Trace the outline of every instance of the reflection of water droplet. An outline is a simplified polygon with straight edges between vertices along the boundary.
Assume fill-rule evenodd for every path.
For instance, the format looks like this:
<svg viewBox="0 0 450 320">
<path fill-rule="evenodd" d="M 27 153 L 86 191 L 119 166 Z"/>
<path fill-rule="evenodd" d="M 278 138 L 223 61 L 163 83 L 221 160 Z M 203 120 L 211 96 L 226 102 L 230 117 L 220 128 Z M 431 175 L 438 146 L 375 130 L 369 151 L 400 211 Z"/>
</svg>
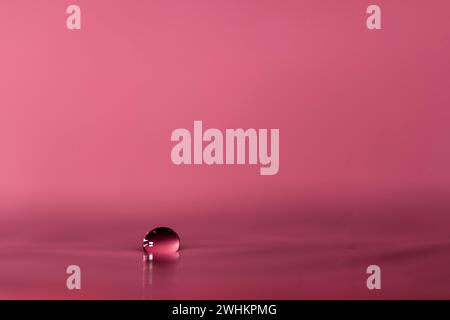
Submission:
<svg viewBox="0 0 450 320">
<path fill-rule="evenodd" d="M 180 252 L 174 252 L 172 253 L 161 253 L 157 254 L 153 253 L 143 253 L 143 271 L 142 284 L 143 288 L 142 299 L 153 299 L 158 297 L 158 292 L 172 283 L 176 272 L 176 268 L 180 258 Z"/>
<path fill-rule="evenodd" d="M 180 245 L 180 241 L 179 237 L 176 232 L 169 228 L 165 227 L 159 227 L 154 229 L 147 233 L 143 241 L 143 247 L 144 251 L 148 254 L 156 253 L 157 254 L 166 254 L 173 253 L 178 251 Z"/>
</svg>

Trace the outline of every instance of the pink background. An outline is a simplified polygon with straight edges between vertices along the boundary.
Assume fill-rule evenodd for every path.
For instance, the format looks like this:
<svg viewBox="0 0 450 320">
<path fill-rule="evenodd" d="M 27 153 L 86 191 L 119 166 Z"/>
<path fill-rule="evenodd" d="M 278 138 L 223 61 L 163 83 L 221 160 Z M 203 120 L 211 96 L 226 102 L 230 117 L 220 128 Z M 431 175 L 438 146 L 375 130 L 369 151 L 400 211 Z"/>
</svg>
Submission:
<svg viewBox="0 0 450 320">
<path fill-rule="evenodd" d="M 200 0 L 190 1 L 156 0 L 148 1 L 126 0 L 64 1 L 0 0 L 0 299 L 193 298 L 289 298 L 450 298 L 450 121 L 449 1 L 417 1 L 328 1 Z M 280 172 L 274 176 L 259 176 L 259 166 L 174 166 L 170 159 L 170 133 L 177 128 L 193 128 L 193 120 L 202 120 L 205 128 L 280 128 Z M 154 263 L 151 285 L 139 246 L 146 231 L 163 224 L 177 230 L 182 240 L 181 257 L 174 263 Z M 382 291 L 367 291 L 365 268 L 373 263 L 382 267 Z M 375 3 L 382 8 L 382 31 L 369 31 L 366 27 L 366 6 Z M 66 7 L 75 2 L 82 9 L 82 31 L 66 30 Z M 81 265 L 82 291 L 67 291 L 65 270 L 68 264 Z"/>
</svg>

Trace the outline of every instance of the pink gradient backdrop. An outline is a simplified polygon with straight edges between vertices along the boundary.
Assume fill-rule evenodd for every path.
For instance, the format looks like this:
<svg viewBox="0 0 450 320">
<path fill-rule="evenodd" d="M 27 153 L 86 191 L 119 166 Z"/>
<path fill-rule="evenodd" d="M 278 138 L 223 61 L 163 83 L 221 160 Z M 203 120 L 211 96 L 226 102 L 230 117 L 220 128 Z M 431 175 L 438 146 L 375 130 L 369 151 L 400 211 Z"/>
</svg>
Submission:
<svg viewBox="0 0 450 320">
<path fill-rule="evenodd" d="M 176 1 L 98 0 L 92 1 L 0 0 L 0 298 L 297 298 L 450 298 L 450 110 L 450 40 L 450 1 L 355 1 L 255 1 Z M 174 166 L 170 159 L 172 129 L 183 127 L 192 130 L 193 120 L 202 120 L 205 128 L 280 128 L 280 170 L 277 176 L 260 176 L 258 166 Z M 155 272 L 152 286 L 142 285 L 141 239 L 146 232 L 157 225 L 168 225 L 180 233 L 183 249 L 177 263 Z M 365 288 L 365 267 L 378 263 L 383 269 L 383 291 L 373 293 Z M 78 263 L 83 271 L 83 291 L 73 292 L 65 289 L 65 266 Z M 365 25 L 366 7 L 374 2 L 382 7 L 382 31 L 368 31 Z M 82 31 L 68 31 L 65 25 L 66 7 L 74 2 L 82 8 Z"/>
</svg>

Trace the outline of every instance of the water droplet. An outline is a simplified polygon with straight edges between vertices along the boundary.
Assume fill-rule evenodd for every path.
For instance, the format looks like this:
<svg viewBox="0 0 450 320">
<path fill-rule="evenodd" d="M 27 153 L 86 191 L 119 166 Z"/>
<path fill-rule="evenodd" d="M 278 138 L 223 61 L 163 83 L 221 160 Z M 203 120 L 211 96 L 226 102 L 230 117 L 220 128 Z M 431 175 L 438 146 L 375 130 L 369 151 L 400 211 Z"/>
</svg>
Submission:
<svg viewBox="0 0 450 320">
<path fill-rule="evenodd" d="M 174 253 L 178 251 L 180 245 L 180 241 L 179 237 L 176 232 L 171 229 L 167 227 L 158 227 L 148 232 L 145 237 L 143 241 L 143 247 L 144 251 L 148 254 L 167 254 Z"/>
</svg>

